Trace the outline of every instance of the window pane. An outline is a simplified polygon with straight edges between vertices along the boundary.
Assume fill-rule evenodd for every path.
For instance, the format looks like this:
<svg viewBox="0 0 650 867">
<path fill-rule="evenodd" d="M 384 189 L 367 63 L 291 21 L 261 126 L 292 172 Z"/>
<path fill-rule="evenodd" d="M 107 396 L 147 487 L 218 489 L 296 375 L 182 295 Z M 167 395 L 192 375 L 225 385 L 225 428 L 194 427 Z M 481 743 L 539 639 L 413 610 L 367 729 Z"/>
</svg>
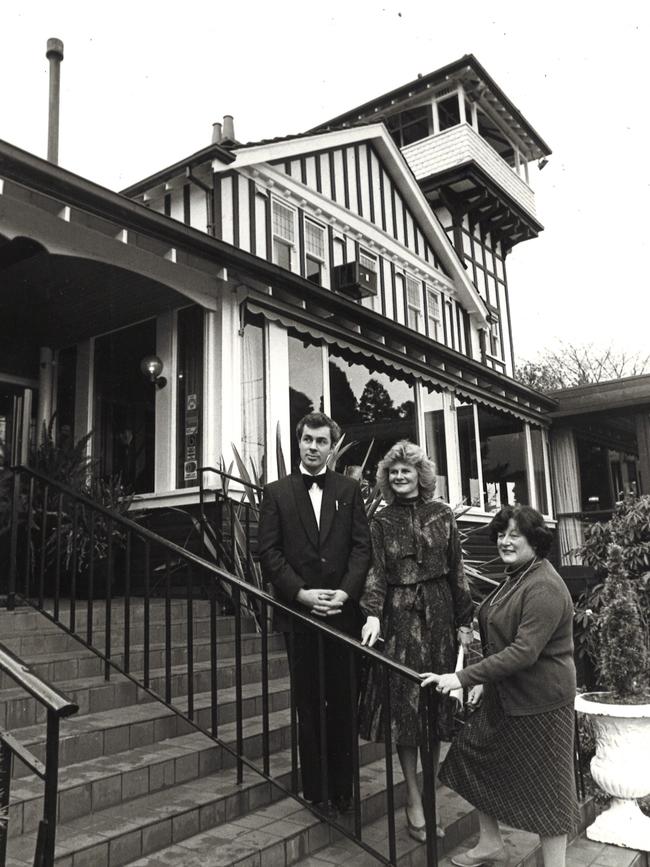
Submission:
<svg viewBox="0 0 650 867">
<path fill-rule="evenodd" d="M 265 447 L 265 388 L 264 357 L 264 334 L 262 317 L 247 315 L 242 342 L 242 458 L 248 467 L 252 460 L 258 472 L 267 469 L 262 466 Z"/>
<path fill-rule="evenodd" d="M 321 346 L 305 342 L 301 337 L 290 333 L 288 341 L 289 367 L 289 391 L 291 446 L 291 458 L 292 466 L 297 466 L 299 462 L 299 457 L 295 433 L 295 429 L 299 420 L 305 415 L 314 411 L 323 411 L 323 363 Z"/>
<path fill-rule="evenodd" d="M 459 444 L 461 475 L 461 486 L 464 502 L 469 505 L 477 507 L 481 506 L 474 417 L 474 410 L 472 405 L 461 405 L 457 407 L 457 420 Z"/>
<path fill-rule="evenodd" d="M 440 127 L 441 131 L 456 125 L 460 124 L 460 113 L 458 99 L 458 95 L 454 94 L 437 102 Z"/>
<path fill-rule="evenodd" d="M 273 233 L 292 243 L 294 240 L 294 211 L 291 209 L 276 201 L 273 201 Z"/>
<path fill-rule="evenodd" d="M 75 405 L 77 347 L 73 346 L 59 350 L 56 362 L 57 387 L 56 398 L 56 422 L 58 437 L 66 436 L 71 439 L 74 437 Z M 0 440 L 4 438 L 0 434 Z"/>
<path fill-rule="evenodd" d="M 346 435 L 346 442 L 356 441 L 356 445 L 345 453 L 336 469 L 343 471 L 345 467 L 362 465 L 370 444 L 374 438 L 374 445 L 364 471 L 364 477 L 374 484 L 378 460 L 400 439 L 416 440 L 414 389 L 410 384 L 399 380 L 392 380 L 388 375 L 351 361 L 332 351 L 329 366 L 331 413 Z"/>
<path fill-rule="evenodd" d="M 496 511 L 504 504 L 530 504 L 527 476 L 526 447 L 525 434 L 522 422 L 505 414 L 478 407 L 481 458 L 486 512 Z"/>
<path fill-rule="evenodd" d="M 537 500 L 537 508 L 545 515 L 550 514 L 547 495 L 546 474 L 544 460 L 544 437 L 542 431 L 537 428 L 531 427 L 530 431 L 531 435 L 532 450 L 532 454 Z"/>
<path fill-rule="evenodd" d="M 307 220 L 305 223 L 305 238 L 306 252 L 309 253 L 322 260 L 325 258 L 324 229 Z"/>
<path fill-rule="evenodd" d="M 422 392 L 422 405 L 424 414 L 425 434 L 425 447 L 429 458 L 436 464 L 436 498 L 449 502 L 445 425 L 444 421 L 443 398 L 441 394 L 435 392 L 429 393 L 423 387 Z"/>
<path fill-rule="evenodd" d="M 179 311 L 177 319 L 178 325 L 177 412 L 177 487 L 194 486 L 198 484 L 198 468 L 201 464 L 202 446 L 203 352 L 203 328 L 204 322 L 203 309 L 197 305 Z"/>
<path fill-rule="evenodd" d="M 309 257 L 308 257 L 306 259 L 306 277 L 312 282 L 318 285 L 322 285 L 322 263 Z"/>
<path fill-rule="evenodd" d="M 589 511 L 608 509 L 614 507 L 609 475 L 609 450 L 602 445 L 580 438 L 576 439 L 580 477 L 580 487 L 582 495 L 582 510 Z"/>
<path fill-rule="evenodd" d="M 273 258 L 275 263 L 280 266 L 289 270 L 291 269 L 291 246 L 277 239 L 275 239 L 273 243 L 273 248 L 274 254 Z"/>
<path fill-rule="evenodd" d="M 408 300 L 408 304 L 419 309 L 421 305 L 420 295 L 421 287 L 419 281 L 407 275 L 406 281 Z"/>
</svg>

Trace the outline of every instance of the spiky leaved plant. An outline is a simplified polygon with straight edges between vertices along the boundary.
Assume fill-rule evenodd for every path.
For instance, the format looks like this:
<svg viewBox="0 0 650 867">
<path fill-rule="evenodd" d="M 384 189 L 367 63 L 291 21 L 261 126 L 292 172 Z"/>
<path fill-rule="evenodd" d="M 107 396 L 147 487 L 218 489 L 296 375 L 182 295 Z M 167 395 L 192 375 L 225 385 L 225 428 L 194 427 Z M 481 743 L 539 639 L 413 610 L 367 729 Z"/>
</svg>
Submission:
<svg viewBox="0 0 650 867">
<path fill-rule="evenodd" d="M 599 636 L 599 666 L 602 683 L 608 690 L 612 691 L 617 699 L 625 701 L 643 693 L 648 684 L 647 666 L 648 662 L 648 652 L 645 642 L 637 596 L 623 561 L 623 551 L 619 545 L 609 544 L 607 563 L 608 569 L 603 592 Z"/>
</svg>

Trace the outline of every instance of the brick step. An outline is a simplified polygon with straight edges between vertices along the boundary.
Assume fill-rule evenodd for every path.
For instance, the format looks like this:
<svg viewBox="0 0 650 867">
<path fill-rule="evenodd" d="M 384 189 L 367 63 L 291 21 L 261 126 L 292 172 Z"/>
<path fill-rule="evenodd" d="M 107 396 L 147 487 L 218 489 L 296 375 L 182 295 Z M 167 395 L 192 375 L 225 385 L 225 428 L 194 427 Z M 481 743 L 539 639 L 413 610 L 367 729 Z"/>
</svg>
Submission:
<svg viewBox="0 0 650 867">
<path fill-rule="evenodd" d="M 20 636 L 9 637 L 1 642 L 10 650 L 21 658 L 50 653 L 64 653 L 75 649 L 80 645 L 76 637 L 58 626 L 45 621 L 51 627 L 47 630 L 36 631 Z M 185 642 L 187 634 L 187 620 L 177 620 L 170 623 L 170 633 L 174 641 Z M 210 623 L 208 618 L 198 617 L 193 620 L 193 630 L 195 637 L 210 638 Z M 138 614 L 139 620 L 133 623 L 130 630 L 131 645 L 144 644 L 144 625 L 142 619 Z M 157 622 L 150 625 L 150 641 L 160 643 L 165 640 L 165 623 Z M 113 625 L 111 627 L 111 641 L 114 647 L 124 646 L 125 630 L 119 625 Z M 92 632 L 92 644 L 103 649 L 105 642 L 105 631 L 103 625 Z M 217 624 L 217 635 L 221 638 L 232 637 L 233 631 L 225 621 Z M 75 632 L 81 641 L 86 641 L 86 629 L 76 628 Z M 257 635 L 253 629 L 243 628 L 242 635 Z"/>
<path fill-rule="evenodd" d="M 35 674 L 51 683 L 93 677 L 103 676 L 104 662 L 83 644 L 70 637 L 73 647 L 60 652 L 54 652 L 44 649 L 38 653 L 21 654 L 21 659 Z M 186 633 L 184 628 L 181 635 L 172 636 L 172 666 L 181 665 L 187 661 L 187 648 Z M 150 643 L 150 670 L 164 667 L 165 652 L 164 629 L 162 639 Z M 195 663 L 209 661 L 211 645 L 210 637 L 198 637 L 195 633 L 193 647 Z M 246 656 L 261 652 L 261 634 L 245 632 L 242 636 L 242 654 Z M 132 641 L 129 656 L 130 670 L 137 672 L 144 671 L 144 646 Z M 217 636 L 217 658 L 235 657 L 235 639 L 229 634 L 222 636 Z M 284 639 L 279 633 L 270 633 L 268 641 L 269 651 L 278 651 L 284 648 Z M 123 641 L 113 644 L 112 660 L 120 667 L 124 667 Z M 0 690 L 13 688 L 16 684 L 8 675 L 0 674 Z M 93 646 L 103 650 L 103 642 L 100 636 Z"/>
<path fill-rule="evenodd" d="M 79 712 L 83 714 L 122 707 L 153 700 L 147 693 L 126 677 L 113 673 L 110 682 L 98 677 L 63 681 L 57 684 L 57 688 L 79 705 Z M 0 726 L 12 730 L 45 721 L 45 710 L 38 702 L 17 686 L 0 692 Z M 242 683 L 261 682 L 262 663 L 259 653 L 242 657 Z M 217 660 L 217 681 L 219 689 L 235 685 L 235 666 L 233 658 Z M 211 670 L 209 662 L 195 663 L 193 680 L 195 694 L 210 691 Z M 287 660 L 285 651 L 272 651 L 268 657 L 268 674 L 270 681 L 287 673 Z M 172 668 L 172 697 L 187 695 L 187 666 L 179 665 Z M 153 691 L 164 697 L 165 681 L 164 669 L 151 670 L 150 684 Z"/>
<path fill-rule="evenodd" d="M 187 733 L 152 743 L 129 747 L 124 751 L 65 766 L 60 770 L 58 814 L 60 823 L 97 813 L 108 807 L 221 770 L 235 767 L 235 759 L 230 752 L 205 735 L 180 721 L 180 725 Z M 43 807 L 43 782 L 31 775 L 15 782 L 11 791 L 10 835 L 36 831 Z M 274 754 L 289 748 L 291 733 L 288 708 L 288 691 L 273 693 L 272 708 L 279 704 L 280 708 L 269 713 L 269 749 Z M 249 716 L 243 723 L 244 755 L 262 766 L 263 744 L 263 724 L 262 715 Z M 231 713 L 227 714 L 229 721 L 220 720 L 219 737 L 223 743 L 234 748 L 236 743 L 236 724 L 234 720 L 234 703 L 231 696 Z"/>
<path fill-rule="evenodd" d="M 174 864 L 186 867 L 224 867 L 228 865 L 268 865 L 272 867 L 287 867 L 317 853 L 332 844 L 337 847 L 341 841 L 347 841 L 340 831 L 323 822 L 309 810 L 301 807 L 292 798 L 283 798 L 276 803 L 260 807 L 249 814 L 204 831 L 185 840 L 174 843 L 161 851 L 130 862 L 133 867 L 157 867 Z M 376 824 L 384 827 L 387 835 L 386 798 L 386 784 L 383 759 L 364 765 L 361 775 L 361 817 L 364 830 L 361 837 L 373 847 L 377 838 L 381 839 L 376 829 L 369 833 L 366 829 Z M 395 756 L 394 801 L 397 811 L 405 805 L 406 794 L 398 762 Z M 378 863 L 355 844 L 351 844 L 357 857 L 359 852 L 366 859 L 363 863 Z M 351 828 L 353 821 L 349 815 L 337 819 L 344 827 Z M 455 796 L 460 810 L 471 811 L 470 807 Z M 397 813 L 397 829 L 404 823 L 404 818 Z M 336 863 L 348 863 L 344 858 Z M 314 866 L 320 862 L 315 857 Z M 358 864 L 356 857 L 351 863 Z"/>
<path fill-rule="evenodd" d="M 81 762 L 94 760 L 190 733 L 195 730 L 162 703 L 150 701 L 119 709 L 71 717 L 62 722 L 59 761 L 61 768 Z M 259 716 L 262 712 L 262 700 L 260 684 L 253 682 L 242 686 L 242 711 L 244 720 Z M 269 710 L 273 713 L 287 709 L 290 701 L 288 676 L 269 681 Z M 45 754 L 45 734 L 41 725 L 23 728 L 17 734 L 21 742 L 38 758 L 43 759 Z M 221 737 L 221 726 L 231 723 L 235 718 L 235 688 L 219 689 L 217 720 Z M 211 693 L 203 693 L 195 696 L 194 707 L 196 722 L 205 728 L 211 728 Z M 18 779 L 32 774 L 19 760 L 15 760 L 13 776 Z M 184 712 L 188 709 L 186 697 L 175 702 L 179 710 Z"/>
<path fill-rule="evenodd" d="M 437 797 L 441 823 L 445 829 L 445 837 L 438 841 L 439 867 L 453 867 L 450 858 L 474 846 L 478 839 L 478 814 L 472 806 L 450 789 L 440 785 L 437 791 Z M 307 855 L 295 862 L 303 867 L 333 867 L 342 863 L 363 867 L 375 867 L 381 862 L 365 853 L 351 841 L 343 838 L 320 850 L 315 858 Z M 542 862 L 538 835 L 518 830 L 501 824 L 501 832 L 508 851 L 508 867 L 536 867 Z M 425 863 L 425 846 L 409 837 L 404 816 L 403 811 L 398 820 L 396 839 L 398 867 L 419 867 Z M 377 841 L 379 850 L 388 858 L 388 836 L 386 822 L 383 818 L 363 828 L 368 839 Z M 581 827 L 590 822 L 594 802 L 590 799 L 581 805 Z M 568 848 L 567 864 L 585 863 L 581 859 L 571 860 L 573 848 L 579 838 L 575 838 Z M 618 866 L 619 862 L 605 861 L 603 863 Z M 194 867 L 194 861 L 179 862 Z M 146 861 L 137 861 L 138 865 L 145 865 Z M 208 867 L 213 863 L 209 860 L 204 863 Z"/>
<path fill-rule="evenodd" d="M 56 629 L 55 625 L 49 617 L 45 617 L 39 610 L 26 605 L 13 610 L 0 609 L 0 633 L 4 639 L 12 635 L 19 636 L 34 630 L 41 630 L 44 624 L 50 628 Z M 125 623 L 125 601 L 122 596 L 111 599 L 111 620 L 114 627 L 118 628 Z M 151 623 L 162 623 L 165 619 L 166 601 L 161 598 L 152 598 L 149 606 Z M 94 600 L 92 612 L 93 629 L 104 626 L 106 605 L 104 600 Z M 144 601 L 141 597 L 135 597 L 130 599 L 130 614 L 133 626 L 143 619 Z M 88 620 L 87 601 L 77 600 L 75 615 L 77 628 L 85 631 Z M 181 599 L 171 599 L 170 606 L 172 619 L 185 618 L 187 613 L 187 602 Z M 209 617 L 209 602 L 202 599 L 193 599 L 193 612 L 195 617 Z M 68 626 L 70 619 L 70 601 L 62 599 L 59 608 L 59 620 Z M 220 614 L 217 619 L 222 622 L 225 628 L 234 631 L 234 616 Z M 244 616 L 243 621 L 243 629 L 254 630 L 255 626 L 252 616 Z M 52 616 L 54 609 L 53 601 L 46 599 L 44 603 L 44 610 Z"/>
<path fill-rule="evenodd" d="M 237 786 L 235 769 L 227 769 L 178 784 L 171 792 L 163 790 L 135 798 L 126 803 L 107 808 L 95 814 L 90 824 L 86 815 L 58 825 L 55 863 L 64 867 L 81 867 L 85 865 L 123 865 L 211 829 L 223 828 L 225 834 L 232 833 L 232 823 L 240 818 L 245 822 L 255 821 L 255 813 L 249 818 L 246 814 L 280 800 L 282 793 L 253 771 L 245 770 L 243 784 Z M 364 766 L 362 774 L 363 815 L 369 818 L 384 809 L 385 793 L 381 788 L 383 776 L 383 760 L 376 758 L 376 744 L 363 744 L 362 759 L 375 758 Z M 22 866 L 33 863 L 35 833 L 9 838 L 7 865 Z M 283 750 L 272 757 L 272 772 L 287 786 L 290 776 L 290 750 Z M 293 799 L 288 799 L 300 814 L 293 826 L 298 834 L 308 824 L 320 824 L 309 811 L 302 809 Z M 403 803 L 405 796 L 403 784 L 396 776 L 395 787 L 396 802 Z M 314 843 L 320 848 L 325 844 L 321 832 L 313 835 Z M 159 863 L 186 864 L 175 856 L 176 862 L 163 861 Z"/>
</svg>

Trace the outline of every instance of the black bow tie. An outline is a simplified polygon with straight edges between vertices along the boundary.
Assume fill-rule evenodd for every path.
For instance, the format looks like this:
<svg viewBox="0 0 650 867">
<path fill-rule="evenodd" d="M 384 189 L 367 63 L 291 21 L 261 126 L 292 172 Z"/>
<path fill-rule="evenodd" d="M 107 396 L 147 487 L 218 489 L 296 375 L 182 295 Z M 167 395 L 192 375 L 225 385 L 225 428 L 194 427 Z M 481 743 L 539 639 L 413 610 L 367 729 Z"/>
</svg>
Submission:
<svg viewBox="0 0 650 867">
<path fill-rule="evenodd" d="M 308 490 L 315 484 L 322 489 L 324 489 L 325 482 L 326 476 L 326 472 L 319 475 L 312 475 L 304 473 L 301 473 L 305 485 Z"/>
</svg>

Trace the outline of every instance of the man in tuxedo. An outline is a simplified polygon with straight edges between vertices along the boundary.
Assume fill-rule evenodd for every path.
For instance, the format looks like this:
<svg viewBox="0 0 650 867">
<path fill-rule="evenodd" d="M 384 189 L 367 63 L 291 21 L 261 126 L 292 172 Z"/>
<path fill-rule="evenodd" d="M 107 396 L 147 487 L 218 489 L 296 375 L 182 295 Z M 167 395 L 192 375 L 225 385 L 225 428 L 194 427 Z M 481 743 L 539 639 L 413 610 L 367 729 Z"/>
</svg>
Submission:
<svg viewBox="0 0 650 867">
<path fill-rule="evenodd" d="M 296 428 L 301 464 L 292 474 L 265 487 L 260 517 L 258 542 L 263 575 L 273 586 L 279 600 L 356 638 L 360 632 L 361 618 L 358 602 L 363 590 L 370 563 L 371 548 L 368 523 L 358 482 L 327 469 L 326 462 L 341 433 L 339 425 L 323 413 L 313 412 L 301 419 Z M 292 641 L 289 637 L 291 616 L 276 612 L 275 627 L 285 633 L 298 719 L 299 750 L 304 797 L 324 810 L 347 812 L 350 808 L 352 792 L 352 747 L 357 734 L 352 725 L 352 708 L 358 697 L 353 692 L 350 670 L 350 651 L 334 639 L 324 639 L 325 695 L 327 754 L 322 757 L 320 725 L 321 695 L 319 681 L 318 638 L 315 629 L 295 621 Z M 326 787 L 322 772 L 323 757 L 326 763 Z"/>
</svg>

